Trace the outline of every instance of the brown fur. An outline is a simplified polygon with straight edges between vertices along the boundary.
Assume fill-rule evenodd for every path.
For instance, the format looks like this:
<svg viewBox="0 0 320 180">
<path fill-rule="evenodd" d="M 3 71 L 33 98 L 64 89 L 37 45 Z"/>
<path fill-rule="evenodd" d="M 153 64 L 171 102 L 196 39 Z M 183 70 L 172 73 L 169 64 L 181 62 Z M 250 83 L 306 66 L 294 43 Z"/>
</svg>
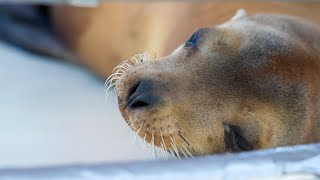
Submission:
<svg viewBox="0 0 320 180">
<path fill-rule="evenodd" d="M 161 135 L 162 133 L 167 149 L 173 148 L 170 139 L 170 133 L 174 139 L 180 153 L 185 145 L 193 155 L 200 155 L 226 152 L 224 123 L 239 127 L 243 136 L 255 149 L 259 149 L 316 142 L 320 141 L 320 60 L 318 55 L 320 51 L 320 28 L 301 19 L 277 15 L 256 15 L 254 16 L 245 16 L 233 21 L 226 22 L 224 25 L 201 29 L 199 43 L 195 48 L 185 47 L 170 55 L 157 60 L 140 63 L 127 70 L 120 78 L 117 89 L 120 110 L 123 116 L 136 132 L 141 127 L 139 135 L 143 138 L 146 133 L 146 140 L 150 143 L 152 132 L 155 136 L 155 144 L 161 147 Z M 155 105 L 133 110 L 127 106 L 127 99 L 131 88 L 140 81 L 146 81 L 150 82 L 151 93 L 160 98 Z"/>
<path fill-rule="evenodd" d="M 168 2 L 138 3 L 114 3 L 103 3 L 96 8 L 83 8 L 71 6 L 57 6 L 53 8 L 53 18 L 57 29 L 62 37 L 71 48 L 81 59 L 79 63 L 87 67 L 101 77 L 105 78 L 110 75 L 113 68 L 119 63 L 125 59 L 138 52 L 145 51 L 149 52 L 153 57 L 156 52 L 157 57 L 162 57 L 168 55 L 175 48 L 182 43 L 195 31 L 200 27 L 207 27 L 224 22 L 230 18 L 238 8 L 244 8 L 249 12 L 253 14 L 258 13 L 281 13 L 290 15 L 299 16 L 314 22 L 320 24 L 320 3 L 312 2 L 206 2 L 199 3 L 193 2 Z"/>
<path fill-rule="evenodd" d="M 160 130 L 164 137 L 165 147 L 172 149 L 171 132 L 179 150 L 183 150 L 182 145 L 186 146 L 192 154 L 197 155 L 226 152 L 223 123 L 227 123 L 240 127 L 243 136 L 257 149 L 314 142 L 320 141 L 320 96 L 319 37 L 320 32 L 319 28 L 303 20 L 267 15 L 246 16 L 251 21 L 255 23 L 254 27 L 246 27 L 248 34 L 231 28 L 215 27 L 203 29 L 201 46 L 197 50 L 183 49 L 174 54 L 155 61 L 138 64 L 121 77 L 118 90 L 120 110 L 127 121 L 136 132 L 141 127 L 139 135 L 143 138 L 146 133 L 146 141 L 151 142 L 151 132 L 155 133 L 155 145 L 161 146 Z M 299 16 L 319 24 L 320 3 L 254 2 L 175 3 L 168 2 L 164 3 L 135 3 L 131 4 L 121 3 L 105 3 L 96 8 L 83 8 L 63 6 L 53 8 L 54 19 L 57 29 L 68 44 L 82 59 L 80 63 L 88 67 L 101 77 L 106 77 L 117 64 L 131 55 L 142 51 L 157 52 L 157 58 L 166 55 L 187 39 L 190 34 L 200 27 L 206 27 L 223 22 L 230 18 L 238 8 L 245 8 L 251 13 L 280 13 Z M 152 92 L 162 98 L 157 106 L 137 112 L 124 107 L 128 92 L 133 85 L 144 78 L 152 82 Z M 268 25 L 287 35 L 263 32 L 254 29 Z"/>
</svg>

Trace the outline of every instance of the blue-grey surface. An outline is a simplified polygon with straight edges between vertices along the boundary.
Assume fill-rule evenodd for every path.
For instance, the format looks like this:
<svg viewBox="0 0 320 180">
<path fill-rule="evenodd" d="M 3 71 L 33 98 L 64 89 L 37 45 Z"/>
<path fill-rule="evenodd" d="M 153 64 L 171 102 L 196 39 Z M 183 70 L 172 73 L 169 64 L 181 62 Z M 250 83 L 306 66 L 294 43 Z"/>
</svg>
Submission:
<svg viewBox="0 0 320 180">
<path fill-rule="evenodd" d="M 98 80 L 87 71 L 75 65 L 65 63 L 56 59 L 51 59 L 31 54 L 7 45 L 0 42 L 0 168 L 9 167 L 44 166 L 71 163 L 88 163 L 128 161 L 152 158 L 151 153 L 141 151 L 133 142 L 133 134 L 123 120 L 118 110 L 116 98 L 112 98 L 105 102 L 103 82 Z"/>
<path fill-rule="evenodd" d="M 226 180 L 237 179 L 319 179 L 320 175 L 320 144 L 315 144 L 311 145 L 303 145 L 292 147 L 286 147 L 250 152 L 235 154 L 229 154 L 209 156 L 189 159 L 173 160 L 158 160 L 142 162 L 123 163 L 111 164 L 81 165 L 75 165 L 40 168 L 18 169 L 6 169 L 0 170 L 0 180 L 40 180 L 44 179 L 59 180 L 65 179 L 94 180 L 102 179 L 119 180 L 133 179 L 137 180 L 144 179 L 148 180 L 157 179 L 192 180 L 197 179 L 201 180 L 210 179 L 222 179 Z"/>
</svg>

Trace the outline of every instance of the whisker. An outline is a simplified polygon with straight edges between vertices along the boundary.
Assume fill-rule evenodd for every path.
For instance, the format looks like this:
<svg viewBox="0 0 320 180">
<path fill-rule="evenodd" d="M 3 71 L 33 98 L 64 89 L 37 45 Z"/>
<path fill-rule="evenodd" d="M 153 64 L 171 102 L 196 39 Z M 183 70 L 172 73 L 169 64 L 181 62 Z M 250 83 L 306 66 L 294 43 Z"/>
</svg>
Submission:
<svg viewBox="0 0 320 180">
<path fill-rule="evenodd" d="M 189 155 L 189 156 L 193 158 L 193 156 L 187 148 L 182 144 L 181 145 L 184 149 Z"/>
<path fill-rule="evenodd" d="M 122 75 L 124 73 L 118 72 L 117 71 L 113 73 L 107 78 L 106 82 L 108 82 L 110 78 L 111 78 L 117 75 Z"/>
<path fill-rule="evenodd" d="M 172 143 L 170 144 L 172 145 L 174 150 L 179 158 L 180 158 L 180 155 L 176 145 L 176 141 L 175 143 L 174 138 L 170 129 L 168 128 L 170 132 L 170 135 L 169 136 Z"/>
<path fill-rule="evenodd" d="M 144 57 L 141 53 L 139 54 L 140 62 L 144 62 Z"/>
<path fill-rule="evenodd" d="M 166 160 L 166 155 L 164 150 L 164 146 L 162 142 L 160 142 L 161 150 L 162 155 Z"/>
<path fill-rule="evenodd" d="M 135 64 L 130 60 L 127 61 L 130 62 L 130 63 L 133 67 Z"/>
<path fill-rule="evenodd" d="M 147 147 L 146 137 L 147 133 L 145 133 L 143 140 L 145 150 L 148 146 Z"/>
<path fill-rule="evenodd" d="M 133 131 L 135 133 L 133 129 L 135 128 L 133 128 L 133 124 L 131 124 L 131 123 L 126 121 L 129 128 L 128 132 L 131 131 Z"/>
<path fill-rule="evenodd" d="M 111 88 L 115 87 L 115 83 L 113 83 L 109 85 L 105 92 L 108 93 L 107 95 L 108 95 L 113 92 L 112 91 L 109 92 L 109 91 Z M 115 89 L 112 90 L 116 92 Z M 109 93 L 108 92 L 109 92 Z"/>
<path fill-rule="evenodd" d="M 154 137 L 154 133 L 152 130 L 152 141 L 151 139 L 152 145 L 151 143 L 152 149 L 152 155 L 155 160 L 155 147 L 154 143 L 155 143 Z"/>
<path fill-rule="evenodd" d="M 115 76 L 119 74 L 111 74 L 113 75 L 109 76 L 107 80 L 105 81 L 104 85 L 105 89 L 108 85 L 108 84 L 112 83 L 113 80 L 117 78 L 119 78 L 119 76 Z"/>
<path fill-rule="evenodd" d="M 150 57 L 148 53 L 146 52 L 144 52 L 144 56 L 147 58 L 145 59 L 149 61 L 150 59 Z"/>
<path fill-rule="evenodd" d="M 121 78 L 119 77 L 123 74 L 121 73 L 116 73 L 112 74 L 111 76 L 109 76 L 104 85 L 106 86 L 111 82 L 112 82 L 114 78 Z"/>
<path fill-rule="evenodd" d="M 186 145 L 190 146 L 189 142 L 180 134 L 177 134 L 188 144 Z"/>
<path fill-rule="evenodd" d="M 133 56 L 131 60 L 135 60 L 138 65 L 139 61 L 138 60 L 135 56 L 137 55 Z"/>
<path fill-rule="evenodd" d="M 125 73 L 125 71 L 121 69 L 119 69 L 115 72 L 118 73 L 123 73 L 121 74 Z"/>
<path fill-rule="evenodd" d="M 120 70 L 125 71 L 129 68 L 131 67 L 122 66 L 118 66 L 111 72 L 113 73 L 118 72 Z"/>
<path fill-rule="evenodd" d="M 166 152 L 167 152 L 166 144 L 165 143 L 162 133 L 161 128 L 160 130 L 160 134 L 162 142 L 163 143 L 165 152 Z M 165 158 L 168 159 L 167 154 L 165 153 Z"/>
<path fill-rule="evenodd" d="M 137 145 L 139 149 L 143 152 L 144 152 L 144 150 L 139 144 L 139 142 L 137 142 Z"/>
<path fill-rule="evenodd" d="M 106 95 L 105 100 L 107 104 L 108 97 L 114 92 L 112 91 L 110 91 L 110 92 Z"/>
<path fill-rule="evenodd" d="M 130 67 L 133 66 L 129 64 L 128 61 L 129 60 L 126 60 L 124 61 L 117 66 L 126 66 Z"/>
<path fill-rule="evenodd" d="M 123 67 L 128 68 L 132 67 L 131 66 L 130 64 L 126 63 L 127 59 L 126 61 L 120 64 L 113 69 L 112 73 L 113 73 L 119 68 L 125 68 Z"/>
<path fill-rule="evenodd" d="M 137 132 L 135 132 L 135 134 L 133 144 L 135 143 L 138 135 L 144 123 L 144 121 L 140 126 Z"/>
<path fill-rule="evenodd" d="M 175 154 L 172 149 L 169 149 L 169 150 L 171 154 L 174 158 L 177 158 Z"/>
<path fill-rule="evenodd" d="M 112 73 L 116 72 L 119 68 L 126 67 L 122 65 L 124 64 L 120 64 L 116 66 L 112 71 Z"/>
<path fill-rule="evenodd" d="M 175 154 L 179 157 L 177 158 L 181 158 L 179 153 L 174 143 L 172 142 L 169 143 L 171 144 L 173 151 L 174 149 Z"/>
<path fill-rule="evenodd" d="M 104 84 L 104 89 L 105 93 L 108 93 L 106 97 L 105 101 L 107 101 L 110 94 L 110 93 L 107 92 L 113 87 L 115 92 L 118 88 L 118 81 L 123 74 L 129 69 L 133 66 L 139 63 L 149 60 L 149 54 L 146 52 L 143 52 L 136 54 L 129 59 L 122 62 L 112 70 L 112 74 L 108 77 Z M 140 60 L 140 61 L 138 60 L 139 58 Z"/>
<path fill-rule="evenodd" d="M 155 51 L 154 58 L 153 59 L 155 60 L 157 55 Z"/>
<path fill-rule="evenodd" d="M 180 134 L 179 133 L 179 138 L 180 136 L 182 140 L 183 138 L 184 142 L 189 146 L 187 147 L 191 147 L 190 148 L 193 152 L 194 154 L 198 154 L 196 152 L 190 144 L 186 139 L 187 138 L 185 138 Z"/>
<path fill-rule="evenodd" d="M 105 88 L 109 88 L 108 87 L 112 85 L 110 84 L 116 83 L 112 81 L 116 80 L 116 81 L 121 78 L 118 76 L 113 76 L 112 78 L 107 81 L 106 80 L 105 87 Z M 105 91 L 107 91 L 106 89 Z"/>
<path fill-rule="evenodd" d="M 187 158 L 189 156 L 184 152 L 183 148 L 180 148 L 180 150 L 184 156 L 185 157 Z"/>
<path fill-rule="evenodd" d="M 109 88 L 117 83 L 117 80 L 119 80 L 119 77 L 114 77 L 111 79 L 110 80 L 106 85 L 107 85 L 106 88 L 107 86 L 106 92 L 107 92 Z M 115 80 L 115 81 L 114 82 L 114 80 Z"/>
</svg>

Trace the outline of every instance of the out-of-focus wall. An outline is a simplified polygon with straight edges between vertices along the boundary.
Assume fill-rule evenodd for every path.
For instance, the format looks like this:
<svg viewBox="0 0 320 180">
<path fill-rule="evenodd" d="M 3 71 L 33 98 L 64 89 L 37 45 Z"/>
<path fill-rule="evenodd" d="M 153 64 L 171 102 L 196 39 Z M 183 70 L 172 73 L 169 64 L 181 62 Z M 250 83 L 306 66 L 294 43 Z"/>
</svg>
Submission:
<svg viewBox="0 0 320 180">
<path fill-rule="evenodd" d="M 81 163 L 115 162 L 148 159 L 152 158 L 150 150 L 141 151 L 139 147 L 133 143 L 134 135 L 125 123 L 118 111 L 116 97 L 111 97 L 106 103 L 103 83 L 87 71 L 76 66 L 59 61 L 30 54 L 0 42 L 0 168 L 28 166 L 43 166 L 60 164 Z"/>
</svg>

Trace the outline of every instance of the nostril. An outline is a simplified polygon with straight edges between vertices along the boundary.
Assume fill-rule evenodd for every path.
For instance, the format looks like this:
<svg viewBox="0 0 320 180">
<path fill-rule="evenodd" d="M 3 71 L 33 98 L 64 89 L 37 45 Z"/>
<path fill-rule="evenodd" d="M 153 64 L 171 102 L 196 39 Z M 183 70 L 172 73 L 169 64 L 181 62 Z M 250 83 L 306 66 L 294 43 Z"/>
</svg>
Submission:
<svg viewBox="0 0 320 180">
<path fill-rule="evenodd" d="M 141 101 L 136 101 L 134 102 L 130 104 L 129 103 L 129 107 L 134 108 L 139 108 L 144 107 L 150 105 L 148 103 Z"/>
<path fill-rule="evenodd" d="M 128 97 L 129 97 L 134 94 L 137 90 L 140 84 L 140 82 L 137 83 L 137 84 L 130 89 L 128 93 Z"/>
<path fill-rule="evenodd" d="M 155 102 L 157 102 L 157 97 L 149 93 L 143 93 L 145 94 L 138 95 L 131 99 L 132 100 L 128 102 L 128 106 L 133 109 L 136 109 L 149 106 L 154 105 Z"/>
<path fill-rule="evenodd" d="M 129 89 L 128 94 L 127 102 L 127 106 L 133 109 L 136 109 L 153 105 L 158 101 L 158 97 L 153 93 L 152 92 L 152 81 L 147 80 L 143 80 L 139 82 L 131 88 Z"/>
</svg>

